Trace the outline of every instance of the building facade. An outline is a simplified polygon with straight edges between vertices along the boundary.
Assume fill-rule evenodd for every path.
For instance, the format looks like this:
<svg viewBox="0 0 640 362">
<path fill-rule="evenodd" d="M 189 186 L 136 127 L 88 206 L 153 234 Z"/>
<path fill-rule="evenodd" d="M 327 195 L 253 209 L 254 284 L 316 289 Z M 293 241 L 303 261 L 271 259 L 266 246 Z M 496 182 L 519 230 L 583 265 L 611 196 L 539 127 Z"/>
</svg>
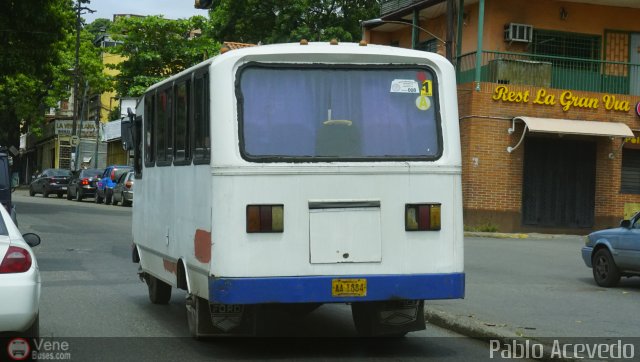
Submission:
<svg viewBox="0 0 640 362">
<path fill-rule="evenodd" d="M 432 0 L 428 1 L 395 0 L 381 2 L 381 18 L 363 22 L 363 36 L 371 43 L 386 44 L 438 52 L 450 59 L 457 71 L 461 138 L 465 225 L 469 230 L 488 228 L 500 231 L 583 233 L 618 224 L 621 219 L 640 209 L 640 21 L 640 2 L 632 0 L 579 0 L 567 1 L 545 0 Z"/>
</svg>

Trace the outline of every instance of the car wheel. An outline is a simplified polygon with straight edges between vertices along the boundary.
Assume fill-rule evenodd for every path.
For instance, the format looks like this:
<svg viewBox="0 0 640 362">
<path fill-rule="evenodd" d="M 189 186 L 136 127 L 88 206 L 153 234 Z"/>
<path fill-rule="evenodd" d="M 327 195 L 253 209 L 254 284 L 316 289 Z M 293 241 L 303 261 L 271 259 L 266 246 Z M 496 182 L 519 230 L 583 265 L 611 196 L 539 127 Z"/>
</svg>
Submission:
<svg viewBox="0 0 640 362">
<path fill-rule="evenodd" d="M 32 187 L 30 187 L 29 190 L 29 195 L 33 197 L 36 194 Z"/>
<path fill-rule="evenodd" d="M 171 297 L 171 285 L 164 282 L 151 275 L 147 274 L 145 279 L 148 286 L 148 292 L 150 301 L 154 304 L 168 304 Z"/>
<path fill-rule="evenodd" d="M 621 276 L 618 268 L 615 263 L 611 254 L 607 249 L 604 248 L 599 250 L 594 254 L 592 263 L 593 267 L 593 273 L 594 279 L 599 286 L 606 287 L 614 287 L 619 281 Z"/>
<path fill-rule="evenodd" d="M 131 206 L 132 202 L 125 199 L 124 194 L 122 194 L 122 206 Z"/>
</svg>

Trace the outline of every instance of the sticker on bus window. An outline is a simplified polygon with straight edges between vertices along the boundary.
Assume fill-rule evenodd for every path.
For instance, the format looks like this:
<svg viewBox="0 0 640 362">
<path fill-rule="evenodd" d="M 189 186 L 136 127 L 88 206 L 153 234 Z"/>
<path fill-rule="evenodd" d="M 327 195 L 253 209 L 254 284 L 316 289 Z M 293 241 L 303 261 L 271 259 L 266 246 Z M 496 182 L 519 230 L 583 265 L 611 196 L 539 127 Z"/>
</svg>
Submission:
<svg viewBox="0 0 640 362">
<path fill-rule="evenodd" d="M 420 93 L 420 88 L 418 82 L 414 80 L 400 79 L 396 79 L 392 81 L 390 92 L 393 93 Z"/>
<path fill-rule="evenodd" d="M 424 111 L 428 110 L 431 106 L 431 102 L 428 97 L 424 95 L 421 95 L 417 97 L 415 101 L 416 107 L 420 110 Z"/>
</svg>

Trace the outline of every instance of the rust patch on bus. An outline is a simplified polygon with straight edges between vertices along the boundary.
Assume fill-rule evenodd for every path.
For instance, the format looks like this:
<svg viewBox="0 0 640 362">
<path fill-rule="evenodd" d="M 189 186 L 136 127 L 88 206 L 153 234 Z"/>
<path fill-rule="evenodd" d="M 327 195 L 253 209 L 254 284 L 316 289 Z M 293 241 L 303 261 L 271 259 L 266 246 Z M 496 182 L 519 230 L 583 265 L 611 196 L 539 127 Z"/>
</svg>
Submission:
<svg viewBox="0 0 640 362">
<path fill-rule="evenodd" d="M 163 265 L 165 270 L 173 274 L 176 274 L 177 268 L 177 263 L 166 259 L 163 259 Z"/>
<path fill-rule="evenodd" d="M 211 232 L 206 231 L 201 229 L 197 229 L 194 238 L 194 246 L 195 256 L 198 261 L 202 263 L 209 263 L 211 259 Z"/>
</svg>

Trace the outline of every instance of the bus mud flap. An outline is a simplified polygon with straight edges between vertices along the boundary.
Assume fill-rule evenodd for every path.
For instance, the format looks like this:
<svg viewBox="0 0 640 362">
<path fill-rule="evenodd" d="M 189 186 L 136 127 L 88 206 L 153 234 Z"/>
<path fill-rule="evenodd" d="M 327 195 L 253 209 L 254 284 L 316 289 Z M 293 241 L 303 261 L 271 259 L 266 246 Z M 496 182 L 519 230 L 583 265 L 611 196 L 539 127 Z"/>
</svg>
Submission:
<svg viewBox="0 0 640 362">
<path fill-rule="evenodd" d="M 191 335 L 195 338 L 218 337 L 254 336 L 256 332 L 256 306 L 252 305 L 232 305 L 212 303 L 205 299 L 192 295 L 188 295 L 186 301 L 187 315 L 188 323 Z"/>
<path fill-rule="evenodd" d="M 399 300 L 395 301 L 357 302 L 351 304 L 354 323 L 360 336 L 402 336 L 408 332 L 421 330 L 425 330 L 424 305 L 424 301 L 410 300 Z"/>
</svg>

